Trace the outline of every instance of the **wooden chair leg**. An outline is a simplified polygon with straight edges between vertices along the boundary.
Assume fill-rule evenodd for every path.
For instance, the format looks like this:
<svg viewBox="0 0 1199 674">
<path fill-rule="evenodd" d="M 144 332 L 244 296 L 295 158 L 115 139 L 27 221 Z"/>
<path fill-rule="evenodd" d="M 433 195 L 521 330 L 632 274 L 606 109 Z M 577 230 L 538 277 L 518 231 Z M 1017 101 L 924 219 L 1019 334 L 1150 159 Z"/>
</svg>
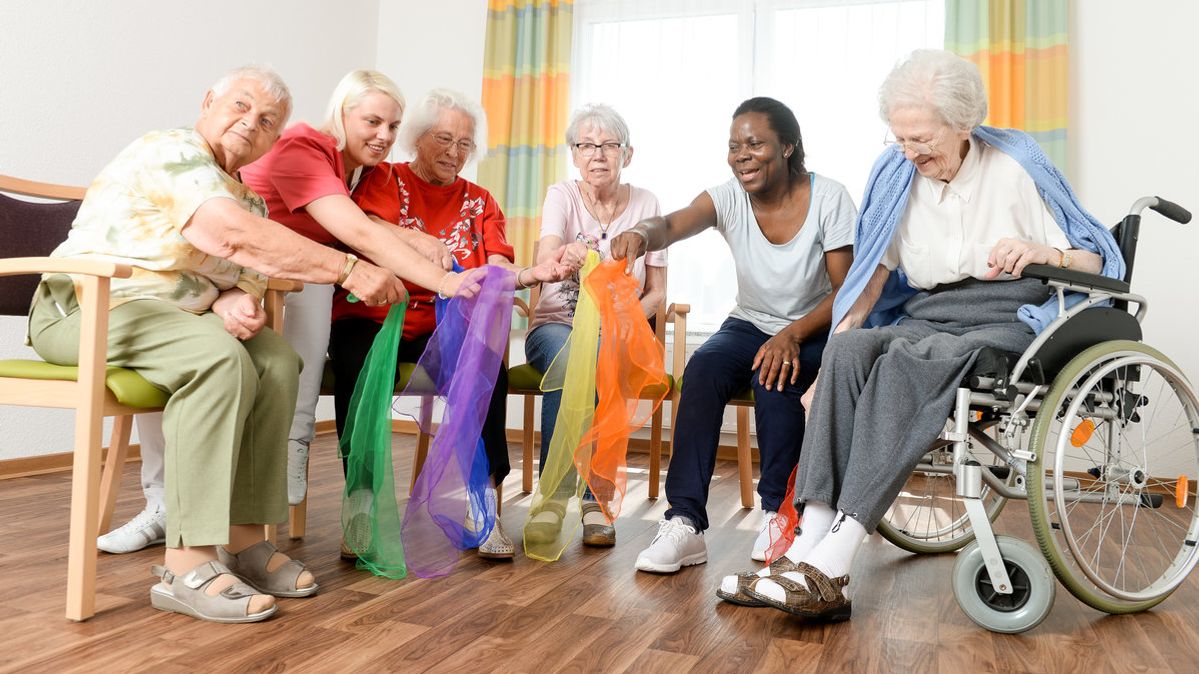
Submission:
<svg viewBox="0 0 1199 674">
<path fill-rule="evenodd" d="M 277 544 L 277 534 L 278 526 L 274 524 L 267 525 L 263 525 L 263 531 L 264 539 L 271 542 L 273 544 Z"/>
<path fill-rule="evenodd" d="M 100 484 L 101 508 L 97 532 L 102 533 L 109 532 L 117 494 L 119 490 L 121 476 L 127 456 L 131 434 L 133 415 L 125 415 L 114 418 L 106 460 Z"/>
<path fill-rule="evenodd" d="M 288 530 L 289 528 L 289 539 L 295 540 L 303 538 L 306 532 L 306 515 L 307 497 L 305 494 L 305 498 L 298 504 L 289 507 Z"/>
<path fill-rule="evenodd" d="M 738 462 L 741 501 L 743 508 L 752 508 L 754 504 L 752 478 L 752 461 L 749 434 L 749 407 L 739 406 L 736 408 L 737 420 L 737 440 Z"/>
<path fill-rule="evenodd" d="M 522 467 L 522 493 L 531 493 L 533 488 L 533 455 L 534 433 L 534 395 L 524 395 L 524 414 L 522 434 L 522 450 L 523 454 Z"/>
<path fill-rule="evenodd" d="M 81 280 L 84 298 L 80 331 L 77 408 L 75 417 L 65 617 L 70 620 L 81 621 L 94 616 L 97 555 L 97 527 L 100 515 L 99 488 L 101 465 L 105 360 L 104 356 L 108 331 L 108 312 L 93 298 L 107 298 L 109 289 L 108 278 L 85 277 Z"/>
<path fill-rule="evenodd" d="M 651 425 L 650 454 L 650 476 L 648 498 L 657 499 L 659 495 L 659 481 L 660 463 L 662 448 L 662 436 L 663 414 L 660 406 L 652 416 Z"/>
<path fill-rule="evenodd" d="M 419 416 L 420 421 L 418 431 L 418 439 L 410 486 L 410 490 L 414 488 L 416 480 L 427 457 L 431 436 L 425 433 L 425 429 L 430 429 L 433 409 L 433 396 L 422 396 L 421 400 Z"/>
</svg>

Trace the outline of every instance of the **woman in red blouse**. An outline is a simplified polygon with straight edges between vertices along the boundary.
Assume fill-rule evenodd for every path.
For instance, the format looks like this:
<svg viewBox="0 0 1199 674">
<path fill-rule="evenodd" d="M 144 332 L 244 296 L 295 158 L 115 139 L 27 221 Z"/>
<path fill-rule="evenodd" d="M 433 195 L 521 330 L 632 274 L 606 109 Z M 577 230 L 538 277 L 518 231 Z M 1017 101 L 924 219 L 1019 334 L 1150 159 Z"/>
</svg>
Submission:
<svg viewBox="0 0 1199 674">
<path fill-rule="evenodd" d="M 562 263 L 564 248 L 543 263 L 529 268 L 513 265 L 513 249 L 506 239 L 506 219 L 499 206 L 487 190 L 458 176 L 467 162 L 486 142 L 485 115 L 478 105 L 456 92 L 435 88 L 410 112 L 401 130 L 401 147 L 416 155 L 411 163 L 382 164 L 363 180 L 353 195 L 361 210 L 378 222 L 398 225 L 398 230 L 434 236 L 461 267 L 469 269 L 491 263 L 515 271 L 517 288 L 566 279 L 578 266 Z M 346 301 L 346 292 L 339 290 L 335 296 L 329 352 L 334 367 L 336 420 L 339 436 L 343 429 L 356 379 L 387 312 L 386 307 L 369 307 Z M 400 362 L 415 362 L 420 357 L 435 326 L 434 286 L 406 282 L 410 297 L 399 354 Z M 493 487 L 501 483 L 510 470 L 505 430 L 507 383 L 505 368 L 500 367 L 482 431 Z M 479 547 L 480 557 L 511 558 L 515 548 L 498 521 L 489 538 Z"/>
</svg>

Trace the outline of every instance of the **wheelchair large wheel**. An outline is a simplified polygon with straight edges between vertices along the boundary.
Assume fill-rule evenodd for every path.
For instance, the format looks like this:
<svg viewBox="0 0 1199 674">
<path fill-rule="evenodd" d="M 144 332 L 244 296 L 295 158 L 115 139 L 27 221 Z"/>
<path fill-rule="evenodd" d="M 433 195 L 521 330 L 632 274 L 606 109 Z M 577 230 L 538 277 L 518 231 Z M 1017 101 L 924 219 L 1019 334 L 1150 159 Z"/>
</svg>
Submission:
<svg viewBox="0 0 1199 674">
<path fill-rule="evenodd" d="M 935 470 L 917 470 L 912 473 L 892 504 L 877 525 L 878 532 L 891 543 L 906 551 L 919 554 L 936 554 L 959 550 L 975 539 L 962 499 L 956 495 L 956 484 L 952 474 L 952 449 L 947 447 L 933 450 L 924 457 L 921 463 Z M 984 483 L 982 495 L 990 520 L 994 522 L 1006 503 L 1006 499 L 994 493 Z M 971 452 L 973 458 L 984 466 L 996 462 L 995 456 L 985 450 Z"/>
<path fill-rule="evenodd" d="M 1056 588 L 1050 569 L 1039 552 L 1028 543 L 1010 536 L 997 536 L 996 541 L 1013 589 L 1008 595 L 998 592 L 991 580 L 979 545 L 976 541 L 957 555 L 952 574 L 952 587 L 959 606 L 975 623 L 993 632 L 1018 633 L 1031 629 L 1043 621 L 1051 609 L 1055 598 Z"/>
<path fill-rule="evenodd" d="M 1196 479 L 1199 475 L 1199 400 L 1178 368 L 1158 351 L 1134 341 L 1111 341 L 1091 347 L 1070 361 L 1053 383 L 1038 412 L 1033 428 L 1031 449 L 1037 455 L 1028 472 L 1028 495 L 1033 528 L 1041 548 L 1057 577 L 1078 599 L 1099 610 L 1114 614 L 1142 611 L 1160 603 L 1183 582 L 1199 560 L 1199 512 L 1196 508 Z"/>
</svg>

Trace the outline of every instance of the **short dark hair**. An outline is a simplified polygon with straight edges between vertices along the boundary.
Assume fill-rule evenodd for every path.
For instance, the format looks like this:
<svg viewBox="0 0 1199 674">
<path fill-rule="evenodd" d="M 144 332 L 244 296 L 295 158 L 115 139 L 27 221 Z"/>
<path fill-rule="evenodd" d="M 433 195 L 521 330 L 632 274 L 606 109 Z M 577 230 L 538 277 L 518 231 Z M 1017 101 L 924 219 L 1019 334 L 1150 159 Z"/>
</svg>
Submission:
<svg viewBox="0 0 1199 674">
<path fill-rule="evenodd" d="M 783 144 L 794 146 L 794 150 L 788 159 L 788 168 L 791 173 L 802 177 L 806 172 L 804 162 L 805 156 L 799 123 L 791 109 L 780 101 L 769 97 L 755 97 L 746 100 L 737 107 L 733 115 L 734 119 L 743 114 L 754 112 L 765 115 L 772 131 L 776 133 Z"/>
</svg>

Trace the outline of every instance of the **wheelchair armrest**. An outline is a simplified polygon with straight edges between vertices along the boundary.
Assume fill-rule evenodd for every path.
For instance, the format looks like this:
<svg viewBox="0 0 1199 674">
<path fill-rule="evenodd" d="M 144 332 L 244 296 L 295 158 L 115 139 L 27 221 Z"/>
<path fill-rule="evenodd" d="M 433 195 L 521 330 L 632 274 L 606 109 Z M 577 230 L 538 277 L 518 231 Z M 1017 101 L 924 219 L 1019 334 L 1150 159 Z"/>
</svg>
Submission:
<svg viewBox="0 0 1199 674">
<path fill-rule="evenodd" d="M 1056 281 L 1073 286 L 1117 293 L 1128 293 L 1130 288 L 1128 283 L 1122 280 L 1114 279 L 1100 275 L 1046 265 L 1035 264 L 1026 266 L 1021 277 L 1040 279 L 1046 284 L 1052 281 Z"/>
</svg>

